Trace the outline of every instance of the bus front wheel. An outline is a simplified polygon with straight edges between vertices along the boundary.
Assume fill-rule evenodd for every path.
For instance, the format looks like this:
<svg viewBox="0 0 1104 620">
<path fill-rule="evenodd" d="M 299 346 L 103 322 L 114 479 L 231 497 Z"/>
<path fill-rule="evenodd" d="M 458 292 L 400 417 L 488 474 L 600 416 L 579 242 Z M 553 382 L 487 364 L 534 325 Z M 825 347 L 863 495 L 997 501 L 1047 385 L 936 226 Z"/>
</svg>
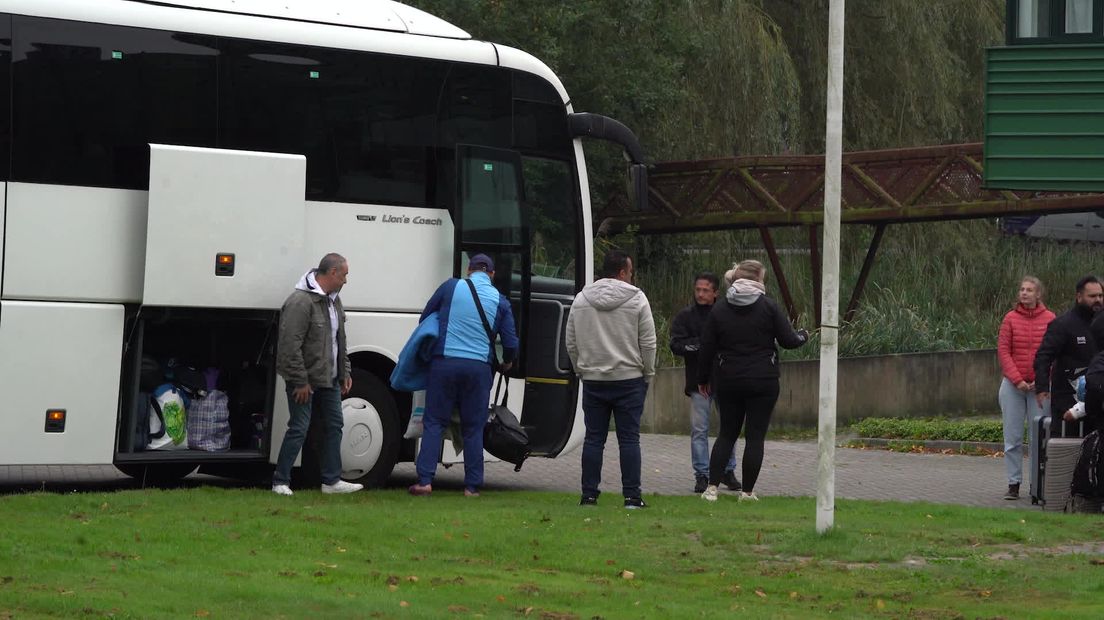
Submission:
<svg viewBox="0 0 1104 620">
<path fill-rule="evenodd" d="M 386 483 L 397 461 L 401 442 L 400 418 L 397 405 L 387 385 L 372 373 L 355 367 L 352 371 L 353 387 L 343 400 L 344 429 L 341 447 L 343 478 L 357 481 L 368 487 L 380 487 Z"/>
</svg>

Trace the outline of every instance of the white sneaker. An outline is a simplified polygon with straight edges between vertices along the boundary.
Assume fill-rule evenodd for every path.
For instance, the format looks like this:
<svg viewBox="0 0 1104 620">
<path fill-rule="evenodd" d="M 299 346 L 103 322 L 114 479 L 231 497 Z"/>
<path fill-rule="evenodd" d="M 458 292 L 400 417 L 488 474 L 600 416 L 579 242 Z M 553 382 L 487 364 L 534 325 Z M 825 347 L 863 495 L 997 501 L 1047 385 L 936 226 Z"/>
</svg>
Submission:
<svg viewBox="0 0 1104 620">
<path fill-rule="evenodd" d="M 332 484 L 321 484 L 321 490 L 323 494 L 344 494 L 356 492 L 361 490 L 364 488 L 362 484 L 356 483 L 351 483 L 343 480 L 339 480 Z"/>
<path fill-rule="evenodd" d="M 278 495 L 287 496 L 292 496 L 293 492 L 287 484 L 274 484 L 271 491 Z"/>
<path fill-rule="evenodd" d="M 718 500 L 718 487 L 715 485 L 708 485 L 704 491 L 701 496 L 704 500 L 713 502 Z"/>
<path fill-rule="evenodd" d="M 739 497 L 739 501 L 743 502 L 744 501 L 759 501 L 759 499 L 754 492 L 749 493 L 745 492 L 741 492 Z"/>
</svg>

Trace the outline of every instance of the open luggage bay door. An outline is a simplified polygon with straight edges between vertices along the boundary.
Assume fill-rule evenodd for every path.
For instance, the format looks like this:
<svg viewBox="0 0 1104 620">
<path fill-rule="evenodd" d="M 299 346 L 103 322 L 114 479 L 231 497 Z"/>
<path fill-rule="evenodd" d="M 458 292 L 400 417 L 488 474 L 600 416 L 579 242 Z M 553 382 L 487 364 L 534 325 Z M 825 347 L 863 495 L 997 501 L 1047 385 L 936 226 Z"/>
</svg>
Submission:
<svg viewBox="0 0 1104 620">
<path fill-rule="evenodd" d="M 151 149 L 149 195 L 143 302 L 147 306 L 258 309 L 278 310 L 294 284 L 308 266 L 304 254 L 306 162 L 304 156 L 152 144 Z"/>
</svg>

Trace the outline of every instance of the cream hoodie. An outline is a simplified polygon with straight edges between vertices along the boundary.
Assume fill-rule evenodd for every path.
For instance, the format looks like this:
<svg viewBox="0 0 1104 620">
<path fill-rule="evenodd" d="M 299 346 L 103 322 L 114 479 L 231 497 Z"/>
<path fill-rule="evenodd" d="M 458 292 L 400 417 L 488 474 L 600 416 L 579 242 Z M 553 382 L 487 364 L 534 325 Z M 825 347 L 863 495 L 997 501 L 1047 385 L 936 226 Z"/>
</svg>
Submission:
<svg viewBox="0 0 1104 620">
<path fill-rule="evenodd" d="M 656 335 L 650 306 L 645 294 L 638 288 L 615 278 L 603 278 L 585 287 L 576 297 L 571 307 L 566 330 L 566 346 L 576 374 L 585 381 L 615 381 L 644 377 L 649 378 L 655 375 Z"/>
</svg>

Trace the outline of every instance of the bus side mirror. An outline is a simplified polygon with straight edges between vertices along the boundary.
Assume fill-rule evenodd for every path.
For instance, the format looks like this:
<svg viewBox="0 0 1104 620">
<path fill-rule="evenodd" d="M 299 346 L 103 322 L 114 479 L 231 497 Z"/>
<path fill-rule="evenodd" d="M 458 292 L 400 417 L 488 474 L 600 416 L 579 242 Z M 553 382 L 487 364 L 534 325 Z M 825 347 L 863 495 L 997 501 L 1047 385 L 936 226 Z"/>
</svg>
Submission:
<svg viewBox="0 0 1104 620">
<path fill-rule="evenodd" d="M 629 168 L 629 186 L 628 190 L 630 205 L 630 209 L 635 212 L 641 212 L 649 210 L 648 187 L 648 179 L 647 166 L 643 164 L 632 164 Z"/>
</svg>

